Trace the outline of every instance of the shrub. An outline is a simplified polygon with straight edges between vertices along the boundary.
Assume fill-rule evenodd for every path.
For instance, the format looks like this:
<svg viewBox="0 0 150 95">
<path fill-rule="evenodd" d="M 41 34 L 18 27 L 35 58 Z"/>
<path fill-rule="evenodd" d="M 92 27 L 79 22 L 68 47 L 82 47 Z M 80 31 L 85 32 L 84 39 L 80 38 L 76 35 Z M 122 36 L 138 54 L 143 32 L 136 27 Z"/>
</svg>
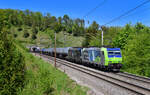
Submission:
<svg viewBox="0 0 150 95">
<path fill-rule="evenodd" d="M 27 32 L 24 32 L 24 33 L 23 37 L 26 38 L 27 38 L 31 35 Z"/>
<path fill-rule="evenodd" d="M 16 34 L 14 34 L 15 39 L 18 35 Z"/>
<path fill-rule="evenodd" d="M 34 40 L 38 38 L 37 37 L 34 33 L 32 36 L 33 41 Z"/>
<path fill-rule="evenodd" d="M 23 30 L 20 26 L 20 28 L 18 28 L 18 31 L 22 31 Z"/>
<path fill-rule="evenodd" d="M 11 40 L 12 39 L 8 39 L 7 34 L 7 32 L 0 31 L 0 95 L 15 95 L 17 92 L 18 91 L 23 87 L 24 79 L 24 57 L 22 55 Z"/>
<path fill-rule="evenodd" d="M 32 27 L 32 32 L 33 34 L 37 34 L 38 32 L 38 30 L 35 26 L 33 29 Z"/>
</svg>

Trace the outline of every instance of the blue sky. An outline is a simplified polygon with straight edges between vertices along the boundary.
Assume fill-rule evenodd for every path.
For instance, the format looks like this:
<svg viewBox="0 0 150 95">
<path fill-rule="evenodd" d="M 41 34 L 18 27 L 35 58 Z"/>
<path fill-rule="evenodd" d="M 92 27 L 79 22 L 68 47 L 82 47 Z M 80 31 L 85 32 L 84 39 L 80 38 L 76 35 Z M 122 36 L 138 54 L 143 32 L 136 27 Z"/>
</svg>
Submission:
<svg viewBox="0 0 150 95">
<path fill-rule="evenodd" d="M 90 10 L 94 8 L 99 4 L 105 0 L 1 0 L 0 7 L 1 8 L 6 9 L 4 8 L 18 9 L 23 10 L 28 9 L 34 11 L 39 11 L 45 14 L 48 12 L 52 15 L 57 16 L 64 16 L 62 15 L 67 14 L 72 18 L 83 18 L 83 16 L 87 14 Z M 106 23 L 114 18 L 131 9 L 135 7 L 145 1 L 147 0 L 106 0 L 105 2 L 94 11 L 86 17 L 84 18 L 87 22 L 88 20 L 91 22 L 95 20 L 96 21 L 101 25 L 105 24 Z M 141 22 L 145 24 L 146 25 L 150 26 L 150 3 L 148 3 L 123 18 L 117 21 L 110 24 L 108 25 L 111 26 L 122 26 L 130 22 L 133 24 L 134 24 L 137 22 Z"/>
</svg>

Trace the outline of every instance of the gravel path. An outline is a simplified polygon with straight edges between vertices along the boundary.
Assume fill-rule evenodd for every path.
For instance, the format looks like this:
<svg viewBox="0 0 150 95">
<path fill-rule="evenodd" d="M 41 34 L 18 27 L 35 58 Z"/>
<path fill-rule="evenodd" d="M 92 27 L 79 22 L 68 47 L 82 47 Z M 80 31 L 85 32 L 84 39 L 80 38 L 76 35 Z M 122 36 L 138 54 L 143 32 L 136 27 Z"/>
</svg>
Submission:
<svg viewBox="0 0 150 95">
<path fill-rule="evenodd" d="M 71 68 L 64 65 L 62 65 L 58 63 L 57 64 L 58 69 L 66 73 L 71 79 L 75 81 L 79 84 L 87 87 L 91 89 L 88 91 L 88 95 L 138 95 L 136 94 L 135 94 L 129 91 L 119 87 L 110 83 L 108 83 L 108 82 L 92 76 L 79 71 Z M 54 62 L 49 60 L 48 58 L 42 57 L 44 60 L 50 62 L 52 65 Z M 39 56 L 37 53 L 36 56 Z"/>
</svg>

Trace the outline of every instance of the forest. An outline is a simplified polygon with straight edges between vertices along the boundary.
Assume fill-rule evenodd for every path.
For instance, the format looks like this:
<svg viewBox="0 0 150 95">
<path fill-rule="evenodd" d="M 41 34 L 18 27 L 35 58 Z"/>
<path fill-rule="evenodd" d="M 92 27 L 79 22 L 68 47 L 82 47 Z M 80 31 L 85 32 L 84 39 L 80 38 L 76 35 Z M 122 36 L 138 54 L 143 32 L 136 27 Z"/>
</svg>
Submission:
<svg viewBox="0 0 150 95">
<path fill-rule="evenodd" d="M 1 94 L 5 94 L 11 92 L 15 93 L 17 91 L 24 85 L 20 83 L 24 80 L 24 71 L 25 65 L 24 60 L 25 60 L 22 54 L 16 46 L 17 37 L 20 36 L 14 31 L 18 31 L 23 32 L 23 36 L 22 37 L 26 39 L 30 36 L 31 36 L 31 40 L 35 40 L 38 39 L 38 33 L 47 33 L 47 31 L 50 31 L 48 35 L 49 35 L 50 39 L 54 39 L 54 32 L 58 33 L 63 32 L 64 32 L 75 37 L 81 37 L 85 39 L 82 42 L 82 46 L 86 47 L 93 46 L 102 47 L 101 42 L 101 32 L 100 27 L 104 32 L 104 44 L 105 46 L 121 48 L 122 52 L 123 60 L 124 67 L 123 65 L 122 71 L 124 71 L 144 76 L 150 77 L 150 38 L 149 40 L 150 32 L 150 27 L 148 26 L 143 25 L 142 23 L 138 22 L 134 25 L 130 23 L 129 23 L 124 26 L 101 26 L 95 21 L 92 22 L 89 26 L 85 26 L 85 22 L 84 19 L 80 19 L 80 18 L 73 19 L 67 15 L 65 15 L 62 17 L 57 17 L 53 16 L 49 13 L 45 14 L 45 15 L 40 12 L 33 12 L 29 10 L 23 10 L 25 11 L 20 10 L 6 9 L 0 9 L 0 78 L 0 90 L 4 89 Z M 12 27 L 15 27 L 17 30 L 10 31 Z M 60 43 L 61 45 L 61 42 L 57 41 L 58 45 Z M 52 43 L 54 43 L 54 40 L 52 40 Z"/>
</svg>

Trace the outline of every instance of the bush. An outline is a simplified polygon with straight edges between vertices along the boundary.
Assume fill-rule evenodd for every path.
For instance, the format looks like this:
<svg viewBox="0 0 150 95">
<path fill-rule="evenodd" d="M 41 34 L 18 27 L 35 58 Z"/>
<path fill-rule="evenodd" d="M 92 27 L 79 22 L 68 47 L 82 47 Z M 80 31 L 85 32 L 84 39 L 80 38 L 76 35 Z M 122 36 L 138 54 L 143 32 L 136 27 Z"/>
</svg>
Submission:
<svg viewBox="0 0 150 95">
<path fill-rule="evenodd" d="M 20 26 L 20 28 L 18 28 L 18 31 L 22 31 L 23 30 Z"/>
<path fill-rule="evenodd" d="M 8 39 L 7 34 L 7 32 L 4 32 L 0 31 L 0 95 L 15 95 L 17 92 L 18 91 L 23 87 L 24 79 L 24 66 L 25 68 L 24 57 L 22 55 L 10 39 Z"/>
<path fill-rule="evenodd" d="M 27 38 L 31 35 L 27 32 L 24 32 L 24 33 L 23 37 L 26 38 Z"/>
<path fill-rule="evenodd" d="M 33 29 L 32 27 L 32 32 L 33 34 L 37 34 L 38 33 L 38 29 L 34 27 Z"/>
<path fill-rule="evenodd" d="M 18 35 L 16 34 L 14 34 L 15 39 Z"/>
<path fill-rule="evenodd" d="M 37 37 L 34 33 L 32 36 L 33 41 L 34 40 L 38 38 Z"/>
</svg>

